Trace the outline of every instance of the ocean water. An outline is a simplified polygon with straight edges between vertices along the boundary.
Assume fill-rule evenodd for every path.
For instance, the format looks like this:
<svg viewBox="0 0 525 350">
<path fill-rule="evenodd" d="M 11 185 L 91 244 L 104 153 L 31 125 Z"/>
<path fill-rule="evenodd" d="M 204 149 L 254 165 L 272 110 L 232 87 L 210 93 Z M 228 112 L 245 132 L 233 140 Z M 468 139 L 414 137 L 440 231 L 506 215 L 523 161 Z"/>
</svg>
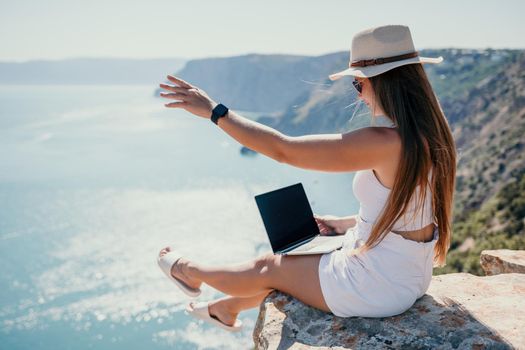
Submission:
<svg viewBox="0 0 525 350">
<path fill-rule="evenodd" d="M 0 267 L 0 349 L 249 349 L 253 347 L 252 334 L 258 310 L 252 309 L 239 314 L 245 325 L 243 333 L 231 334 L 193 319 L 183 312 L 189 300 L 160 272 L 155 260 L 159 249 L 171 243 L 191 259 L 208 264 L 232 264 L 246 261 L 271 250 L 253 197 L 257 194 L 302 181 L 315 214 L 351 215 L 357 211 L 358 205 L 351 190 L 352 174 L 309 171 L 281 164 L 262 155 L 242 156 L 239 151 L 241 145 L 208 120 L 197 117 L 181 109 L 165 109 L 163 100 L 153 97 L 154 86 L 0 86 Z M 210 300 L 224 295 L 204 285 L 201 300 Z"/>
</svg>

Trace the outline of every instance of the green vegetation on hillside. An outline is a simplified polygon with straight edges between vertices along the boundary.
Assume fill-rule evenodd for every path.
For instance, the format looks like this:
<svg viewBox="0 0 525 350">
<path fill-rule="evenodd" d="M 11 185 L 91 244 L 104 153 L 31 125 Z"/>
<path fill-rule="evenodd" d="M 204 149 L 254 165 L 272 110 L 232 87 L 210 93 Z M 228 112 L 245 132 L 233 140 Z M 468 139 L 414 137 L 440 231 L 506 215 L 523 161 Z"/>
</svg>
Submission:
<svg viewBox="0 0 525 350">
<path fill-rule="evenodd" d="M 483 50 L 465 49 L 441 49 L 437 50 L 424 50 L 421 54 L 432 57 L 443 56 L 444 59 L 442 63 L 434 65 L 425 65 L 425 69 L 435 91 L 437 96 L 441 99 L 455 99 L 467 96 L 468 92 L 474 88 L 478 83 L 502 69 L 502 67 L 516 60 L 516 57 L 522 54 L 522 50 L 499 50 L 487 49 Z"/>
<path fill-rule="evenodd" d="M 455 272 L 467 272 L 479 275 L 485 275 L 480 265 L 480 254 L 482 250 L 491 249 L 525 249 L 525 168 L 512 174 L 516 181 L 510 183 L 503 187 L 495 196 L 484 203 L 480 210 L 472 212 L 465 220 L 454 222 L 453 229 L 451 248 L 447 257 L 447 265 L 442 268 L 436 268 L 433 274 L 439 274 Z M 470 238 L 474 241 L 473 246 L 461 250 L 461 245 Z"/>
</svg>

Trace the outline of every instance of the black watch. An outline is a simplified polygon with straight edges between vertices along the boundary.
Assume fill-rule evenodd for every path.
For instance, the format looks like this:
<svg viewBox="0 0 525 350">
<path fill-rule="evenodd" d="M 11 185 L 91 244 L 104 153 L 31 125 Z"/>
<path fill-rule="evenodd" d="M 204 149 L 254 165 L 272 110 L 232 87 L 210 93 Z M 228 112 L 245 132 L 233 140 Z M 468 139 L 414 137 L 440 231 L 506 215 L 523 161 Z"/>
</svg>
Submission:
<svg viewBox="0 0 525 350">
<path fill-rule="evenodd" d="M 218 119 L 226 115 L 229 109 L 224 105 L 221 103 L 220 103 L 212 110 L 211 121 L 218 125 Z"/>
</svg>

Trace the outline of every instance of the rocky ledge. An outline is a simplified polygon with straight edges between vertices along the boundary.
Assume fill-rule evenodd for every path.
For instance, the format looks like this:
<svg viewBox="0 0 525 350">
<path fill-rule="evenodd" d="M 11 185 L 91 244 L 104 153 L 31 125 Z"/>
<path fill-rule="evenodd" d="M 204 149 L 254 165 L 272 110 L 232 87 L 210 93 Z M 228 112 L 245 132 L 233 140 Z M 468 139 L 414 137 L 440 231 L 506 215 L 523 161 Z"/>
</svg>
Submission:
<svg viewBox="0 0 525 350">
<path fill-rule="evenodd" d="M 482 251 L 480 261 L 481 265 L 484 270 L 486 275 L 494 275 L 502 273 L 509 273 L 514 272 L 521 273 L 525 273 L 525 251 L 521 250 L 516 250 L 503 249 L 499 250 L 486 250 Z"/>
<path fill-rule="evenodd" d="M 326 349 L 330 348 L 351 349 L 502 349 L 525 348 L 525 274 L 512 271 L 513 266 L 522 273 L 523 264 L 516 264 L 516 260 L 512 258 L 512 264 L 504 264 L 506 268 L 495 268 L 490 261 L 499 266 L 509 256 L 523 256 L 523 251 L 502 252 L 496 251 L 482 251 L 482 256 L 494 258 L 485 258 L 485 266 L 492 272 L 509 272 L 507 273 L 481 277 L 466 273 L 457 273 L 434 276 L 426 294 L 415 302 L 411 308 L 402 314 L 391 317 L 379 318 L 352 317 L 348 318 L 340 318 L 310 307 L 287 295 L 277 292 L 270 294 L 261 305 L 259 315 L 253 336 L 256 349 Z"/>
</svg>

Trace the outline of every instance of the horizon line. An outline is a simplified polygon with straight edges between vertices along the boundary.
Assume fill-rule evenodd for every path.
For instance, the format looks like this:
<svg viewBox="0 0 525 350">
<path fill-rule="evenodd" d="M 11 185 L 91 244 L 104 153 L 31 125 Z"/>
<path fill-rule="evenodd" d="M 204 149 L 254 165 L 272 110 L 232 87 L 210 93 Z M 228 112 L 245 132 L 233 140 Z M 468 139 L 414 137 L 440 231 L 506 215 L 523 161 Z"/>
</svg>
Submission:
<svg viewBox="0 0 525 350">
<path fill-rule="evenodd" d="M 261 53 L 253 52 L 220 56 L 221 55 L 214 55 L 188 58 L 188 57 L 167 56 L 145 57 L 134 57 L 112 56 L 76 56 L 57 58 L 42 58 L 20 59 L 14 59 L 8 60 L 0 59 L 0 63 L 20 63 L 43 62 L 56 62 L 78 60 L 133 60 L 137 61 L 158 60 L 168 60 L 173 59 L 189 61 L 194 60 L 228 58 L 256 55 L 265 56 L 291 56 L 314 57 L 319 57 L 344 52 L 350 52 L 350 50 L 340 50 L 319 54 L 305 54 L 283 53 L 277 53 L 265 52 Z M 525 47 L 521 48 L 513 47 L 507 47 L 495 48 L 490 46 L 484 47 L 466 47 L 449 46 L 445 47 L 432 47 L 417 49 L 422 51 L 427 50 L 447 50 L 482 51 L 525 51 Z"/>
</svg>

